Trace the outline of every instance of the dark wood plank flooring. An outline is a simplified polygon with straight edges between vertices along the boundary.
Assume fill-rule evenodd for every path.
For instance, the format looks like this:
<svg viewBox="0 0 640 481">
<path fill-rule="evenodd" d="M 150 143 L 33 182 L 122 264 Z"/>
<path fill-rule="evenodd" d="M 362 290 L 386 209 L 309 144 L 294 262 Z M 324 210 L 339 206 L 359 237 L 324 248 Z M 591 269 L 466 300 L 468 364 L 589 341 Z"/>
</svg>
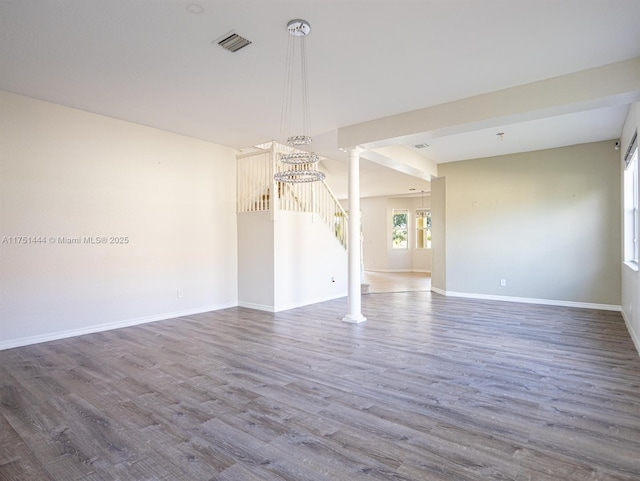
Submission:
<svg viewBox="0 0 640 481">
<path fill-rule="evenodd" d="M 275 314 L 236 308 L 19 348 L 0 352 L 0 480 L 24 481 L 207 480 L 235 481 L 402 480 L 628 481 L 640 479 L 640 360 L 619 313 L 448 298 L 426 292 L 363 295 L 363 311 L 369 320 L 357 326 L 339 321 L 346 311 L 345 298 Z"/>
</svg>

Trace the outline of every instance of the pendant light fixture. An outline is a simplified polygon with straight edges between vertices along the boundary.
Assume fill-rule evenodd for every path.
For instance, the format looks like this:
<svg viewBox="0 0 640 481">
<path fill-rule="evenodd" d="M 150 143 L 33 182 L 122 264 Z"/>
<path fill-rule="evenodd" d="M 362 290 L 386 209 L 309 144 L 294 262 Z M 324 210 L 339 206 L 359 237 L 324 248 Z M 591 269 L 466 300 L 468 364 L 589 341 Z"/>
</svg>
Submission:
<svg viewBox="0 0 640 481">
<path fill-rule="evenodd" d="M 424 190 L 422 190 L 421 193 L 421 208 L 416 210 L 416 217 L 420 218 L 424 218 L 428 217 L 429 209 L 425 209 L 424 206 Z"/>
<path fill-rule="evenodd" d="M 281 135 L 287 139 L 286 143 L 291 147 L 290 152 L 283 154 L 280 159 L 284 169 L 274 173 L 274 181 L 289 183 L 300 183 L 320 181 L 325 178 L 325 174 L 317 170 L 316 165 L 319 160 L 318 155 L 298 149 L 299 147 L 311 145 L 312 141 L 309 132 L 309 109 L 306 53 L 305 40 L 311 29 L 308 21 L 299 19 L 288 21 L 287 30 L 290 36 L 287 49 L 285 85 L 281 118 Z M 291 135 L 291 129 L 294 90 L 298 89 L 300 94 L 300 105 L 298 105 L 301 125 L 295 135 Z M 296 69 L 300 70 L 298 79 Z"/>
</svg>

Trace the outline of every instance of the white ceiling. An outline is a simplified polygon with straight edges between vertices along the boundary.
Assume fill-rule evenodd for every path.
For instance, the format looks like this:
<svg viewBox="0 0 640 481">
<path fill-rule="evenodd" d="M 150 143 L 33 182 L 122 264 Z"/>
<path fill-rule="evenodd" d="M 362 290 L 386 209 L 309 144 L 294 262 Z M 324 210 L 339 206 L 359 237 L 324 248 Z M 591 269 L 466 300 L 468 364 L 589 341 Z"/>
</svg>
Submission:
<svg viewBox="0 0 640 481">
<path fill-rule="evenodd" d="M 618 138 L 620 134 L 628 109 L 628 105 L 623 104 L 580 112 L 509 124 L 495 128 L 481 129 L 466 133 L 445 136 L 428 140 L 429 147 L 425 152 L 439 162 L 447 162 L 502 155 L 510 153 L 530 151 Z"/>
<path fill-rule="evenodd" d="M 350 125 L 580 71 L 640 56 L 640 0 L 289 0 L 0 0 L 0 89 L 239 148 L 279 138 L 285 54 L 288 37 L 285 26 L 291 18 L 305 18 L 313 29 L 307 40 L 310 80 L 311 126 L 318 153 L 329 158 L 322 163 L 334 180 L 337 196 L 345 196 L 346 154 L 337 150 L 337 129 Z M 437 163 L 617 138 L 627 111 L 626 105 L 609 105 L 592 110 L 429 139 L 430 148 L 417 151 Z M 410 186 L 420 191 L 429 182 L 363 161 L 362 195 L 406 193 Z M 233 55 L 212 42 L 233 29 L 254 43 Z M 201 14 L 188 13 L 190 4 L 203 7 Z M 497 130 L 505 132 L 503 142 L 496 138 Z"/>
</svg>

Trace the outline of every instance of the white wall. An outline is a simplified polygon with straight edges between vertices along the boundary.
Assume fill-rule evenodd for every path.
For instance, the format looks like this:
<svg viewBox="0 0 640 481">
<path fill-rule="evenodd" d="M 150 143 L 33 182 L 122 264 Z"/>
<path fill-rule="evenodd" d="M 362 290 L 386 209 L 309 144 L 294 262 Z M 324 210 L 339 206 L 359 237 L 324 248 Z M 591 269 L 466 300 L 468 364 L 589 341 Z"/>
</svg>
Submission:
<svg viewBox="0 0 640 481">
<path fill-rule="evenodd" d="M 407 198 L 387 198 L 387 211 L 385 217 L 387 228 L 387 250 L 386 254 L 387 258 L 387 271 L 401 271 L 406 272 L 412 270 L 413 258 L 413 253 L 415 250 L 415 236 L 413 235 L 414 223 L 411 207 L 411 200 Z M 408 244 L 407 249 L 393 249 L 391 232 L 393 213 L 394 210 L 403 210 L 405 209 L 409 211 L 408 236 Z M 374 219 L 379 222 L 382 219 Z"/>
<path fill-rule="evenodd" d="M 426 208 L 430 207 L 430 196 L 425 194 L 424 199 L 420 197 L 377 197 L 361 198 L 361 204 L 363 243 L 363 262 L 365 270 L 380 271 L 431 272 L 432 254 L 431 249 L 416 249 L 415 210 L 423 206 Z M 408 249 L 393 249 L 391 232 L 393 209 L 409 209 L 409 242 Z M 344 209 L 348 211 L 348 200 L 342 201 Z"/>
<path fill-rule="evenodd" d="M 388 269 L 388 251 L 390 232 L 387 220 L 387 201 L 386 197 L 373 197 L 360 199 L 362 231 L 363 235 L 362 253 L 364 269 L 378 271 L 384 271 Z M 344 200 L 343 207 L 348 211 L 348 202 Z"/>
<path fill-rule="evenodd" d="M 446 181 L 446 290 L 450 292 L 590 304 L 610 308 L 619 308 L 621 300 L 620 245 L 620 160 L 613 141 L 608 141 L 513 155 L 444 164 L 439 165 L 439 173 Z M 500 279 L 506 279 L 507 285 L 501 288 Z"/>
<path fill-rule="evenodd" d="M 235 150 L 217 145 L 0 91 L 0 348 L 19 345 L 114 327 L 237 305 L 237 251 L 235 201 Z M 127 244 L 90 245 L 84 237 L 128 237 Z M 15 236 L 42 237 L 47 243 L 17 244 L 4 240 Z M 61 244 L 60 237 L 81 238 L 80 244 Z"/>
<path fill-rule="evenodd" d="M 622 312 L 631 335 L 638 351 L 640 351 L 640 278 L 637 270 L 623 263 L 622 268 Z M 624 157 L 635 131 L 640 131 L 640 102 L 631 105 L 629 112 L 624 125 L 622 135 L 620 139 L 621 146 L 620 151 L 620 158 L 621 172 L 624 167 Z M 621 174 L 620 181 L 620 185 L 623 185 L 623 175 Z"/>
<path fill-rule="evenodd" d="M 282 211 L 278 212 L 273 221 L 271 211 L 239 213 L 238 228 L 239 258 L 239 306 L 275 312 L 346 296 L 347 292 L 347 255 L 345 249 L 319 217 L 312 214 Z"/>
<path fill-rule="evenodd" d="M 274 223 L 271 219 L 271 211 L 258 211 L 238 213 L 238 301 L 240 306 L 263 310 L 272 311 L 275 305 L 274 276 Z"/>
<path fill-rule="evenodd" d="M 312 214 L 280 211 L 277 215 L 277 219 L 274 223 L 274 276 L 273 280 L 275 291 L 274 310 L 278 311 L 347 296 L 347 252 L 329 228 L 319 217 Z"/>
</svg>

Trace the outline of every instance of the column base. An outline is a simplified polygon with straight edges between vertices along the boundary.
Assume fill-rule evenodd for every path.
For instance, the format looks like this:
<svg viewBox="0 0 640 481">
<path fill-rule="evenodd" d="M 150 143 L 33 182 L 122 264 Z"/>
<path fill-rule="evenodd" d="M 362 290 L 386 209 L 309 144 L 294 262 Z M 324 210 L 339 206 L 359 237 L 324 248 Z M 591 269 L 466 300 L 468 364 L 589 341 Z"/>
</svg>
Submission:
<svg viewBox="0 0 640 481">
<path fill-rule="evenodd" d="M 343 323 L 344 322 L 353 323 L 359 323 L 363 322 L 367 320 L 367 318 L 362 315 L 354 316 L 350 314 L 348 314 L 342 318 Z"/>
</svg>

